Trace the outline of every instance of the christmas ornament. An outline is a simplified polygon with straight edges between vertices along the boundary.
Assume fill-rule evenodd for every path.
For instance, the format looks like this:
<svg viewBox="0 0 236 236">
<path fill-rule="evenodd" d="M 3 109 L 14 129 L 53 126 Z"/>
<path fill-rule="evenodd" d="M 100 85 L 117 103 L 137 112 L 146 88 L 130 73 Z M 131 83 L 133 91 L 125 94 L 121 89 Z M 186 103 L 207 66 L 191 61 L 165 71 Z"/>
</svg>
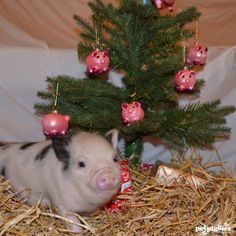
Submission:
<svg viewBox="0 0 236 236">
<path fill-rule="evenodd" d="M 205 46 L 199 45 L 198 41 L 199 35 L 199 22 L 197 21 L 194 23 L 196 24 L 195 28 L 195 41 L 194 45 L 188 48 L 188 55 L 187 53 L 185 64 L 190 65 L 201 65 L 201 66 L 205 65 L 207 57 L 208 48 Z"/>
<path fill-rule="evenodd" d="M 107 51 L 101 51 L 98 49 L 97 49 L 91 53 L 87 56 L 86 61 L 88 73 L 94 74 L 98 73 L 98 74 L 106 72 L 109 70 L 109 62 L 110 64 L 109 52 Z"/>
<path fill-rule="evenodd" d="M 59 113 L 55 110 L 53 110 L 52 113 L 48 114 L 44 116 L 42 121 L 43 133 L 47 136 L 61 136 L 66 135 L 68 127 L 69 127 L 70 116 L 69 115 L 65 115 L 57 114 Z"/>
<path fill-rule="evenodd" d="M 192 174 L 167 164 L 162 164 L 158 166 L 156 173 L 154 173 L 156 181 L 160 184 L 167 186 L 173 186 L 176 182 L 180 182 L 184 181 L 185 183 L 190 185 L 193 187 L 197 187 L 206 183 L 206 180 L 203 178 L 199 176 L 195 175 Z"/>
<path fill-rule="evenodd" d="M 132 191 L 131 178 L 129 169 L 128 160 L 121 160 L 119 162 L 121 169 L 121 186 L 120 190 L 118 194 L 122 192 L 130 192 Z M 107 208 L 110 213 L 118 212 L 116 211 L 123 210 L 127 210 L 129 206 L 125 205 L 126 200 L 124 199 L 117 199 L 112 201 L 107 205 Z"/>
<path fill-rule="evenodd" d="M 168 7 L 169 9 L 169 11 L 173 11 L 172 8 L 173 3 L 174 5 L 175 0 L 152 0 L 153 5 L 154 5 L 159 9 L 163 9 Z"/>
<path fill-rule="evenodd" d="M 174 79 L 175 83 L 176 89 L 178 92 L 183 92 L 185 91 L 190 92 L 194 91 L 194 89 L 196 81 L 196 74 L 193 70 L 189 70 L 185 68 L 186 69 L 184 69 L 180 71 L 176 74 Z"/>
<path fill-rule="evenodd" d="M 152 0 L 143 0 L 140 2 L 144 5 L 150 5 Z"/>
<path fill-rule="evenodd" d="M 155 165 L 148 163 L 142 163 L 142 165 L 140 167 L 142 171 L 150 171 L 153 167 Z"/>
<path fill-rule="evenodd" d="M 42 122 L 43 133 L 47 136 L 62 136 L 66 135 L 68 127 L 69 127 L 70 116 L 68 115 L 62 115 L 57 113 L 59 112 L 55 109 L 57 105 L 58 97 L 59 86 L 59 82 L 57 82 L 56 89 L 57 90 L 53 93 L 54 101 L 53 109 L 52 113 L 48 114 L 43 117 Z"/>
<path fill-rule="evenodd" d="M 127 103 L 123 103 L 122 106 L 122 118 L 123 122 L 125 125 L 129 125 L 142 120 L 144 117 L 144 112 L 141 106 L 141 103 L 136 101 L 134 102 L 129 104 Z"/>
<path fill-rule="evenodd" d="M 205 65 L 207 57 L 208 48 L 206 46 L 202 46 L 197 43 L 196 42 L 193 46 L 189 47 L 188 52 L 186 59 L 186 64 L 191 65 L 201 65 L 201 66 Z"/>
</svg>

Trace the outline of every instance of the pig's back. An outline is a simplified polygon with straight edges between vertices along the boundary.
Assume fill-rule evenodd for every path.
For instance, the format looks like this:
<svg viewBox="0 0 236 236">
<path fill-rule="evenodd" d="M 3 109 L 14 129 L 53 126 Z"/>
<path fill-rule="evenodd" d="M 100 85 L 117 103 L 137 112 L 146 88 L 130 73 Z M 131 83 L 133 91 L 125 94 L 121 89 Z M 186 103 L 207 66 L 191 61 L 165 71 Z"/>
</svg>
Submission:
<svg viewBox="0 0 236 236">
<path fill-rule="evenodd" d="M 5 177 L 9 180 L 13 190 L 20 191 L 25 191 L 25 189 L 32 191 L 37 191 L 38 193 L 43 192 L 41 181 L 41 177 L 46 167 L 46 157 L 43 161 L 43 155 L 45 156 L 49 154 L 48 152 L 53 151 L 52 148 L 46 148 L 50 146 L 50 141 L 44 141 L 46 142 L 30 143 L 13 143 L 5 145 L 0 148 L 0 167 L 1 172 L 4 172 Z M 34 203 L 34 201 L 30 201 L 30 203 Z"/>
</svg>

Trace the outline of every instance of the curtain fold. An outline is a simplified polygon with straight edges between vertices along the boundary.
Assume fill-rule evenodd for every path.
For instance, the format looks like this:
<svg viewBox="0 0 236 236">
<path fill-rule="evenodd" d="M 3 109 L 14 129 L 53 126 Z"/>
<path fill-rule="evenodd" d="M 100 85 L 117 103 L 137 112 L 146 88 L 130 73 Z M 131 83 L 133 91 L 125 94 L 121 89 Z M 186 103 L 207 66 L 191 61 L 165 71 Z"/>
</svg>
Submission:
<svg viewBox="0 0 236 236">
<path fill-rule="evenodd" d="M 15 0 L 0 0 L 0 45 L 25 45 L 29 44 L 34 45 L 38 44 L 40 45 L 46 43 L 49 47 L 58 48 L 76 48 L 79 38 L 79 29 L 72 17 L 75 14 L 79 15 L 89 20 L 91 13 L 88 4 L 89 0 Z M 213 0 L 206 0 L 202 1 L 196 0 L 176 0 L 174 6 L 174 13 L 178 12 L 187 7 L 196 6 L 202 14 L 199 23 L 199 43 L 209 46 L 217 46 L 224 45 L 231 46 L 236 44 L 236 31 L 233 30 L 236 17 L 236 0 Z M 119 0 L 107 0 L 104 2 L 118 4 Z M 194 24 L 190 28 L 195 29 Z M 37 40 L 42 41 L 40 44 Z"/>
</svg>

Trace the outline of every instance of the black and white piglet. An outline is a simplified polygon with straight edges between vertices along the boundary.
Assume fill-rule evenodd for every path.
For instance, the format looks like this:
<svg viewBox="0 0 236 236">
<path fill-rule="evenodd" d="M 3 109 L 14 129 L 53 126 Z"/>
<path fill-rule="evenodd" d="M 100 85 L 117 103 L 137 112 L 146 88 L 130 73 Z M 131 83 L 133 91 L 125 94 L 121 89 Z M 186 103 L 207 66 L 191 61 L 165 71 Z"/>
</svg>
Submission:
<svg viewBox="0 0 236 236">
<path fill-rule="evenodd" d="M 79 223 L 76 218 L 68 214 L 69 212 L 86 213 L 91 213 L 110 200 L 117 192 L 120 186 L 120 170 L 118 162 L 117 150 L 118 136 L 116 129 L 111 132 L 111 142 L 99 135 L 85 132 L 81 132 L 69 138 L 61 137 L 55 137 L 47 141 L 35 143 L 13 143 L 5 144 L 0 147 L 0 170 L 10 182 L 14 191 L 22 191 L 22 197 L 26 199 L 30 205 L 41 199 L 42 205 L 52 205 L 58 208 L 59 214 Z M 70 228 L 76 232 L 80 232 L 81 228 L 71 223 Z"/>
</svg>

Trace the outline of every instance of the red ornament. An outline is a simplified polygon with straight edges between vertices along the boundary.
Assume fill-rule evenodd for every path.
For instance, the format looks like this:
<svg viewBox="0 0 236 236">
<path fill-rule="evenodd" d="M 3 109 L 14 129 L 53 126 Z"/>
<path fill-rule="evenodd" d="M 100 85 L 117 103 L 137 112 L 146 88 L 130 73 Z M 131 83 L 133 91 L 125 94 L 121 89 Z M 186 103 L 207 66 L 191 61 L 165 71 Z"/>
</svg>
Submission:
<svg viewBox="0 0 236 236">
<path fill-rule="evenodd" d="M 172 9 L 173 3 L 174 5 L 175 0 L 152 0 L 153 5 L 154 5 L 159 9 L 163 9 L 168 7 L 169 9 L 169 11 L 173 11 Z"/>
<path fill-rule="evenodd" d="M 107 51 L 101 51 L 98 49 L 97 49 L 87 56 L 86 61 L 88 73 L 94 74 L 98 73 L 98 74 L 106 72 L 109 70 L 109 62 L 110 64 L 109 52 Z"/>
<path fill-rule="evenodd" d="M 130 103 L 132 104 L 124 103 L 122 105 L 122 118 L 123 122 L 125 125 L 129 125 L 142 120 L 144 117 L 144 112 L 141 106 L 141 103 L 136 101 L 137 102 Z"/>
<path fill-rule="evenodd" d="M 68 115 L 64 115 L 58 114 L 58 113 L 55 109 L 53 112 L 44 116 L 42 121 L 43 133 L 47 136 L 61 136 L 66 135 L 68 127 L 69 127 L 70 116 Z"/>
<path fill-rule="evenodd" d="M 196 74 L 195 72 L 191 70 L 183 69 L 176 74 L 174 79 L 175 83 L 176 89 L 178 92 L 182 92 L 186 91 L 189 92 L 193 92 L 195 87 L 196 79 Z"/>
<path fill-rule="evenodd" d="M 195 43 L 193 46 L 189 47 L 188 52 L 186 59 L 186 64 L 193 65 L 201 65 L 201 66 L 205 65 L 207 57 L 208 48 L 205 46 L 198 45 L 198 43 Z"/>
<path fill-rule="evenodd" d="M 131 192 L 132 189 L 131 184 L 131 177 L 129 169 L 128 160 L 123 160 L 119 161 L 119 162 L 121 169 L 121 188 L 120 192 Z"/>
<path fill-rule="evenodd" d="M 140 166 L 141 170 L 146 171 L 150 171 L 153 167 L 155 165 L 148 163 L 144 163 Z"/>
<path fill-rule="evenodd" d="M 131 192 L 132 190 L 131 177 L 129 169 L 128 160 L 121 160 L 119 162 L 121 169 L 121 186 L 120 190 L 118 194 L 121 192 Z M 123 210 L 127 210 L 128 208 L 128 206 L 124 204 L 128 201 L 124 199 L 115 199 L 117 200 L 112 200 L 107 206 L 108 211 L 111 213 L 118 212 L 116 211 Z"/>
</svg>

